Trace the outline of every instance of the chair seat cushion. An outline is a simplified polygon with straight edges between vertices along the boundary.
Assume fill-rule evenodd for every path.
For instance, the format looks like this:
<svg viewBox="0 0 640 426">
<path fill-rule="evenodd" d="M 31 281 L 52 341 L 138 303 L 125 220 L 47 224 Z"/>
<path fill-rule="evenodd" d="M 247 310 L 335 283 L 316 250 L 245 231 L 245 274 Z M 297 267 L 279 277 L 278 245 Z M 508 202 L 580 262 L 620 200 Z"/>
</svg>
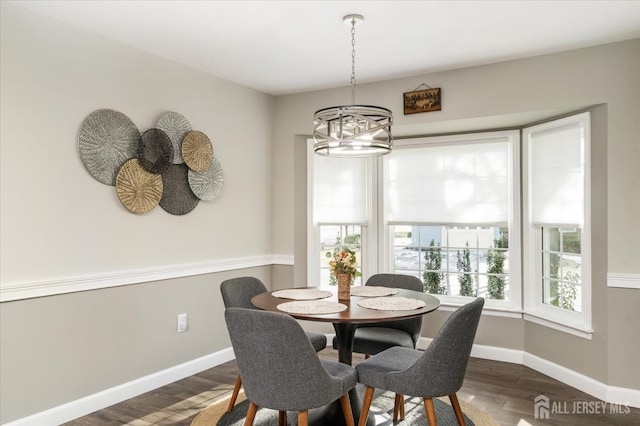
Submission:
<svg viewBox="0 0 640 426">
<path fill-rule="evenodd" d="M 327 343 L 327 339 L 325 335 L 320 333 L 310 332 L 306 332 L 306 334 L 314 348 L 316 352 L 318 352 L 326 348 Z"/>
<path fill-rule="evenodd" d="M 388 373 L 396 371 L 402 371 L 412 366 L 422 356 L 423 352 L 419 350 L 400 347 L 393 347 L 357 364 L 356 368 L 358 375 L 358 381 L 364 385 L 382 389 L 390 390 L 386 384 L 386 378 Z"/>
<path fill-rule="evenodd" d="M 343 393 L 346 393 L 356 385 L 358 381 L 358 377 L 355 368 L 349 365 L 342 363 L 334 361 L 320 359 L 322 365 L 328 373 L 332 376 L 341 380 L 343 384 Z"/>
<path fill-rule="evenodd" d="M 377 327 L 358 327 L 355 332 L 354 339 L 353 352 L 357 353 L 373 355 L 395 346 L 399 346 L 414 349 L 414 343 L 410 334 L 404 331 L 396 329 L 376 326 Z M 337 341 L 334 337 L 333 344 L 333 348 L 337 350 Z"/>
</svg>

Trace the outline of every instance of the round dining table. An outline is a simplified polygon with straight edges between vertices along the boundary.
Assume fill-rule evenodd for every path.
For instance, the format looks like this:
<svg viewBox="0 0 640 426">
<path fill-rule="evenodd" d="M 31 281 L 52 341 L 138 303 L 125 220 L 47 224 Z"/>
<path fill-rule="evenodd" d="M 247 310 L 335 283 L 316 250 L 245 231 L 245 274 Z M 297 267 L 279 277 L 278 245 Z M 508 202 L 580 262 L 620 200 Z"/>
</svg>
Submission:
<svg viewBox="0 0 640 426">
<path fill-rule="evenodd" d="M 424 306 L 415 309 L 403 310 L 381 310 L 362 307 L 359 302 L 369 297 L 360 297 L 352 295 L 349 300 L 338 300 L 337 293 L 337 288 L 328 288 L 306 287 L 311 290 L 327 290 L 333 294 L 322 301 L 336 302 L 346 305 L 346 309 L 340 312 L 328 313 L 306 313 L 284 312 L 277 307 L 286 302 L 291 302 L 291 299 L 276 297 L 272 294 L 277 291 L 263 293 L 253 297 L 251 303 L 259 309 L 276 312 L 286 313 L 299 320 L 325 322 L 331 322 L 335 331 L 338 349 L 338 361 L 352 365 L 352 356 L 354 335 L 358 325 L 370 323 L 377 323 L 411 318 L 423 315 L 438 309 L 440 302 L 438 298 L 429 294 L 405 289 L 395 289 L 397 293 L 386 297 L 401 297 L 418 300 L 424 302 Z M 339 404 L 333 404 L 332 408 L 316 415 L 310 412 L 309 424 L 334 425 L 341 425 L 345 423 Z M 354 389 L 349 394 L 356 424 L 359 418 L 361 403 L 360 397 Z M 371 422 L 374 416 L 370 416 L 367 426 L 375 425 L 375 421 Z"/>
</svg>

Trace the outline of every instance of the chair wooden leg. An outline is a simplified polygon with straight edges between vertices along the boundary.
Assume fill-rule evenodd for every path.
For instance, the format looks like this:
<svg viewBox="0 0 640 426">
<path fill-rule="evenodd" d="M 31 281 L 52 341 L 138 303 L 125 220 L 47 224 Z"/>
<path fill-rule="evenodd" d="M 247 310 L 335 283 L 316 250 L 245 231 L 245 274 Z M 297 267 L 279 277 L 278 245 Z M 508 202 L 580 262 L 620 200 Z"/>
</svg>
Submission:
<svg viewBox="0 0 640 426">
<path fill-rule="evenodd" d="M 398 394 L 396 393 L 395 395 L 393 413 L 393 422 L 396 422 L 398 419 L 399 412 L 400 398 L 400 394 Z"/>
<path fill-rule="evenodd" d="M 402 421 L 405 419 L 404 395 L 396 393 L 395 396 L 394 404 L 393 419 L 394 422 L 399 420 Z"/>
<path fill-rule="evenodd" d="M 250 402 L 250 403 L 245 420 L 244 426 L 252 426 L 258 409 L 258 406 L 252 402 Z"/>
<path fill-rule="evenodd" d="M 298 415 L 298 426 L 308 426 L 308 410 L 302 410 L 304 411 L 300 411 Z"/>
<path fill-rule="evenodd" d="M 287 422 L 287 413 L 288 412 L 280 410 L 282 411 L 279 411 L 278 424 L 280 426 L 286 426 Z"/>
<path fill-rule="evenodd" d="M 228 414 L 232 411 L 234 406 L 240 389 L 242 385 L 241 375 L 238 375 L 237 378 L 232 394 L 227 410 Z"/>
<path fill-rule="evenodd" d="M 367 421 L 368 414 L 372 400 L 373 395 L 375 388 L 368 386 L 367 385 L 364 397 L 362 407 L 358 424 L 358 426 L 365 426 Z"/>
<path fill-rule="evenodd" d="M 450 395 L 449 394 L 449 398 L 455 414 L 459 425 L 462 426 L 466 426 L 466 423 L 456 394 L 454 393 Z"/>
<path fill-rule="evenodd" d="M 437 426 L 434 404 L 432 398 L 424 398 L 424 404 L 429 426 Z"/>
<path fill-rule="evenodd" d="M 354 421 L 349 395 L 350 394 L 346 393 L 340 398 L 340 401 L 344 416 L 346 424 L 346 426 L 355 426 Z"/>
</svg>

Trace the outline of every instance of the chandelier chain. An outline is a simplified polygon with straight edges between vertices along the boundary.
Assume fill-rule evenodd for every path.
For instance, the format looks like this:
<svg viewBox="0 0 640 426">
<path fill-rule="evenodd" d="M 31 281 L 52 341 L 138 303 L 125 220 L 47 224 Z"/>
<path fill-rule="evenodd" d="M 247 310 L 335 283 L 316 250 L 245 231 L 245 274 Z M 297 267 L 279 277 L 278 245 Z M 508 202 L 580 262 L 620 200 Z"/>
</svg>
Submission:
<svg viewBox="0 0 640 426">
<path fill-rule="evenodd" d="M 351 83 L 351 103 L 355 105 L 355 87 L 356 83 L 355 70 L 355 28 L 356 20 L 354 16 L 351 22 L 352 26 L 351 31 L 352 58 L 352 69 L 350 85 Z"/>
</svg>

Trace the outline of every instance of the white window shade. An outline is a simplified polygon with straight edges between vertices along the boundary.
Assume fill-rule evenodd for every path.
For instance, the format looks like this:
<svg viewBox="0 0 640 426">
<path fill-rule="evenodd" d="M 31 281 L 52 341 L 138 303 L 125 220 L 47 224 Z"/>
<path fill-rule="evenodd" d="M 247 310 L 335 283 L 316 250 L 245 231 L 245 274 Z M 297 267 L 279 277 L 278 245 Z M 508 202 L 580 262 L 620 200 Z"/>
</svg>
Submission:
<svg viewBox="0 0 640 426">
<path fill-rule="evenodd" d="M 370 187 L 369 159 L 365 158 L 334 158 L 315 155 L 314 160 L 314 224 L 332 223 L 347 224 L 366 224 L 368 220 L 368 211 Z"/>
<path fill-rule="evenodd" d="M 528 143 L 529 156 L 529 184 L 531 220 L 532 224 L 538 226 L 581 226 L 584 222 L 584 122 L 573 122 L 557 124 L 553 127 L 532 128 L 525 131 L 525 139 Z"/>
<path fill-rule="evenodd" d="M 415 146 L 404 148 L 397 147 L 387 158 L 387 217 L 389 223 L 474 224 L 508 224 L 510 201 L 510 188 L 509 177 L 512 172 L 510 160 L 510 146 L 506 137 L 502 138 L 438 145 Z"/>
</svg>

